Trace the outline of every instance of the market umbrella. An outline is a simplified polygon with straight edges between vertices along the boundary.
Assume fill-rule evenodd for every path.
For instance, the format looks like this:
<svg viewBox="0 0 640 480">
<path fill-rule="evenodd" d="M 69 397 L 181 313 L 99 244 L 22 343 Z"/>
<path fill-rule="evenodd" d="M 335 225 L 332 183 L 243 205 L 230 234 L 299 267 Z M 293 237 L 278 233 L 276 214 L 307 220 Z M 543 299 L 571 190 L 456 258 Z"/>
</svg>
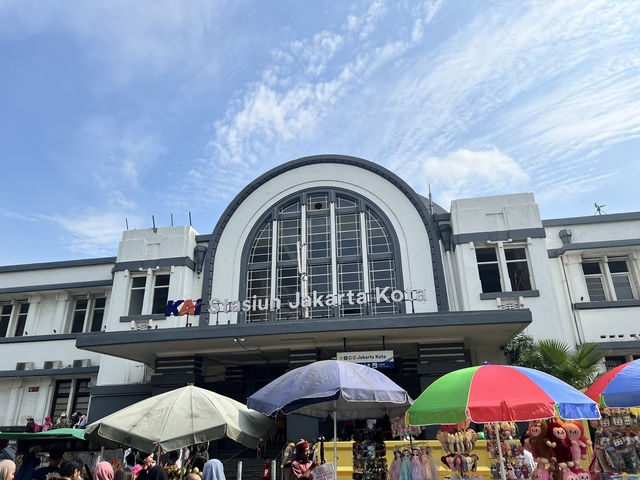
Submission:
<svg viewBox="0 0 640 480">
<path fill-rule="evenodd" d="M 439 378 L 422 393 L 408 411 L 409 425 L 454 424 L 467 420 L 479 423 L 489 423 L 505 421 L 526 421 L 553 417 L 557 415 L 565 419 L 599 419 L 600 414 L 596 403 L 585 395 L 559 379 L 538 370 L 515 366 L 493 365 L 482 365 L 462 369 L 449 373 Z M 505 475 L 500 447 L 498 448 L 503 479 Z"/>
<path fill-rule="evenodd" d="M 620 408 L 635 407 L 640 406 L 640 359 L 621 365 L 605 373 L 600 377 L 585 391 L 585 395 L 597 402 L 604 407 Z"/>
<path fill-rule="evenodd" d="M 268 415 L 273 415 L 280 411 L 285 414 L 295 413 L 323 419 L 332 416 L 334 425 L 334 471 L 337 471 L 337 420 L 379 418 L 386 414 L 392 417 L 404 414 L 413 401 L 406 391 L 375 369 L 356 363 L 339 360 L 324 360 L 291 370 L 273 381 L 249 397 L 247 406 Z"/>
<path fill-rule="evenodd" d="M 205 389 L 189 385 L 138 402 L 88 425 L 85 431 L 85 438 L 105 439 L 146 451 L 153 451 L 157 445 L 166 451 L 176 450 L 186 446 L 218 439 L 226 436 L 247 447 L 256 448 L 273 433 L 275 425 L 272 419 L 232 399 Z"/>
</svg>

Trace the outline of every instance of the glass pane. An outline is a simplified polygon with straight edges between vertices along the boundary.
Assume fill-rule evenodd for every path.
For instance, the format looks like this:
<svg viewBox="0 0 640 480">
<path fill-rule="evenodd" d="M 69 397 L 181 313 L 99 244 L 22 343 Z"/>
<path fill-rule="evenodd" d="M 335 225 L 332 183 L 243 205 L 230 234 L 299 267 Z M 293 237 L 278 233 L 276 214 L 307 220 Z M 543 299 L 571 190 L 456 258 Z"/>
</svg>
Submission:
<svg viewBox="0 0 640 480">
<path fill-rule="evenodd" d="M 497 255 L 495 247 L 489 247 L 487 248 L 476 248 L 476 258 L 478 263 L 485 262 L 497 262 Z"/>
<path fill-rule="evenodd" d="M 350 208 L 355 207 L 357 206 L 357 202 L 353 199 L 342 195 L 338 195 L 337 198 L 337 204 L 336 208 Z"/>
<path fill-rule="evenodd" d="M 10 304 L 6 304 L 2 306 L 1 315 L 10 315 L 12 311 L 13 306 Z"/>
<path fill-rule="evenodd" d="M 363 282 L 362 267 L 361 263 L 347 263 L 338 265 L 338 294 L 347 294 L 348 290 L 355 293 L 363 291 Z M 342 316 L 362 315 L 364 311 L 364 305 L 350 305 L 344 301 L 340 306 L 339 315 Z"/>
<path fill-rule="evenodd" d="M 298 319 L 300 316 L 300 308 L 290 308 L 289 301 L 296 305 L 296 294 L 299 292 L 300 278 L 297 267 L 279 267 L 278 271 L 277 290 L 276 295 L 281 301 L 280 309 L 278 312 L 278 319 L 283 320 Z"/>
<path fill-rule="evenodd" d="M 369 254 L 382 253 L 392 253 L 391 240 L 384 225 L 370 210 L 367 210 L 366 216 L 367 230 L 368 252 Z"/>
<path fill-rule="evenodd" d="M 280 209 L 280 213 L 295 213 L 300 212 L 300 204 L 297 200 L 281 208 Z"/>
<path fill-rule="evenodd" d="M 373 295 L 376 291 L 376 287 L 383 289 L 390 286 L 390 290 L 395 289 L 395 266 L 393 260 L 382 260 L 380 261 L 369 261 L 369 267 L 370 289 Z M 381 314 L 398 313 L 400 308 L 400 304 L 395 302 L 389 303 L 383 302 L 379 303 L 371 302 L 372 314 L 377 315 Z"/>
<path fill-rule="evenodd" d="M 585 277 L 587 287 L 590 301 L 606 301 L 606 298 L 602 282 L 601 277 Z"/>
<path fill-rule="evenodd" d="M 597 262 L 583 262 L 582 265 L 583 273 L 587 275 L 592 274 L 599 274 L 601 273 L 600 264 Z"/>
<path fill-rule="evenodd" d="M 144 288 L 146 284 L 146 277 L 136 277 L 132 278 L 132 288 Z"/>
<path fill-rule="evenodd" d="M 54 418 L 58 418 L 62 412 L 66 412 L 68 403 L 68 399 L 71 388 L 71 380 L 58 380 L 55 387 L 51 410 L 51 416 Z"/>
<path fill-rule="evenodd" d="M 76 300 L 76 311 L 79 310 L 86 310 L 88 304 L 88 300 L 86 299 L 80 299 Z"/>
<path fill-rule="evenodd" d="M 24 334 L 25 327 L 26 323 L 26 314 L 21 314 L 18 316 L 17 323 L 15 332 L 15 336 L 23 336 Z"/>
<path fill-rule="evenodd" d="M 322 295 L 323 299 L 326 294 L 331 293 L 331 269 L 330 265 L 311 265 L 308 267 L 309 275 L 309 294 L 313 297 L 314 290 L 318 296 Z M 311 318 L 323 318 L 333 316 L 332 307 L 324 306 L 322 307 L 318 306 L 310 308 Z"/>
<path fill-rule="evenodd" d="M 505 257 L 507 261 L 514 260 L 526 260 L 526 252 L 524 248 L 509 248 L 504 250 L 505 254 Z"/>
<path fill-rule="evenodd" d="M 101 331 L 104 314 L 104 310 L 100 309 L 96 309 L 93 313 L 93 317 L 91 322 L 90 331 L 92 332 L 96 332 Z"/>
<path fill-rule="evenodd" d="M 297 245 L 300 239 L 300 221 L 299 217 L 294 219 L 288 219 L 280 220 L 278 224 L 279 226 L 279 234 L 278 238 L 279 250 L 278 261 L 297 260 Z"/>
<path fill-rule="evenodd" d="M 86 310 L 77 310 L 74 312 L 72 324 L 71 333 L 81 333 L 83 330 L 84 322 L 85 318 Z"/>
<path fill-rule="evenodd" d="M 310 216 L 307 220 L 308 227 L 307 228 L 308 258 L 316 259 L 321 258 L 328 258 L 330 255 L 330 233 L 329 216 Z"/>
<path fill-rule="evenodd" d="M 627 273 L 628 269 L 627 264 L 625 260 L 620 260 L 618 261 L 609 261 L 608 263 L 609 269 L 611 273 Z"/>
<path fill-rule="evenodd" d="M 328 198 L 328 194 L 324 193 L 319 193 L 315 194 L 310 194 L 307 199 L 307 207 L 308 211 L 319 211 L 328 210 L 328 204 L 329 206 Z"/>
<path fill-rule="evenodd" d="M 29 309 L 29 303 L 22 303 L 20 304 L 19 313 L 22 314 L 27 314 Z"/>
<path fill-rule="evenodd" d="M 482 293 L 489 293 L 502 292 L 499 269 L 497 263 L 491 264 L 479 264 L 478 267 L 479 274 L 482 286 Z"/>
<path fill-rule="evenodd" d="M 1 316 L 0 319 L 0 337 L 6 337 L 9 323 L 9 317 L 7 316 Z"/>
<path fill-rule="evenodd" d="M 337 232 L 338 256 L 360 255 L 360 237 L 359 214 L 342 214 L 337 216 Z"/>
<path fill-rule="evenodd" d="M 154 290 L 154 295 L 152 305 L 152 314 L 165 314 L 167 305 L 168 299 L 169 286 L 165 287 L 156 287 Z"/>
<path fill-rule="evenodd" d="M 100 297 L 102 298 L 96 298 L 95 301 L 94 308 L 97 309 L 104 309 L 106 304 L 106 298 L 104 297 Z"/>
<path fill-rule="evenodd" d="M 159 275 L 155 275 L 155 285 L 158 286 L 169 286 L 170 280 L 170 275 L 168 274 L 164 275 L 163 274 Z"/>
<path fill-rule="evenodd" d="M 128 315 L 141 315 L 144 295 L 144 289 L 132 289 L 131 293 L 129 309 Z"/>
<path fill-rule="evenodd" d="M 259 231 L 255 238 L 251 248 L 249 262 L 252 264 L 266 262 L 271 262 L 272 232 L 272 223 L 270 219 Z"/>
<path fill-rule="evenodd" d="M 513 261 L 506 264 L 510 280 L 512 291 L 524 291 L 531 290 L 531 285 L 527 262 L 525 261 L 519 261 L 515 262 Z"/>
<path fill-rule="evenodd" d="M 268 311 L 270 295 L 270 269 L 260 269 L 258 270 L 249 270 L 247 282 L 247 299 L 252 302 L 256 301 L 256 307 L 261 306 L 262 310 L 257 308 L 247 311 L 247 322 L 262 321 L 266 321 L 268 317 Z"/>
<path fill-rule="evenodd" d="M 620 274 L 612 275 L 612 279 L 614 287 L 617 300 L 634 300 L 632 288 L 630 283 L 628 275 Z"/>
</svg>

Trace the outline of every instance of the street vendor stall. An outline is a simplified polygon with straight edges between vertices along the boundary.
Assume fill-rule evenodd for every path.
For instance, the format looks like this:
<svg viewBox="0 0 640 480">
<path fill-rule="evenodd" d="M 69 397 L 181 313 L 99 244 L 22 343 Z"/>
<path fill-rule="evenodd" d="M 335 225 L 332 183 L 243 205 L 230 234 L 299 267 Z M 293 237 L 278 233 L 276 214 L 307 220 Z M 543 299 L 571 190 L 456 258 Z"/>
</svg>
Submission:
<svg viewBox="0 0 640 480">
<path fill-rule="evenodd" d="M 640 360 L 636 360 L 621 365 L 605 373 L 599 378 L 585 391 L 585 395 L 599 403 L 602 415 L 601 421 L 591 423 L 594 430 L 593 446 L 594 450 L 594 457 L 590 467 L 591 476 L 596 479 L 615 480 L 625 478 L 638 478 L 640 474 L 640 440 L 637 435 L 640 430 L 639 410 L 640 404 Z"/>
</svg>

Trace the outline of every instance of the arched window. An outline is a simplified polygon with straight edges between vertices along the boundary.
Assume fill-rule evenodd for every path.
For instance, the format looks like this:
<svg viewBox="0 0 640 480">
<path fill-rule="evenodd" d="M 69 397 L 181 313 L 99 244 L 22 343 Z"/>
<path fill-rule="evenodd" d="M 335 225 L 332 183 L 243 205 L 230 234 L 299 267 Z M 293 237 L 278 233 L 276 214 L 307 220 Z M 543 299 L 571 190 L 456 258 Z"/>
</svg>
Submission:
<svg viewBox="0 0 640 480">
<path fill-rule="evenodd" d="M 305 318 L 320 318 L 391 314 L 403 312 L 403 303 L 375 302 L 376 288 L 401 289 L 400 260 L 394 233 L 388 221 L 376 206 L 354 193 L 336 189 L 316 189 L 291 196 L 282 201 L 260 220 L 253 229 L 244 250 L 244 263 L 241 294 L 253 307 L 243 314 L 246 322 L 275 321 Z M 325 300 L 329 294 L 338 300 L 336 305 L 327 304 Z M 300 299 L 309 298 L 307 305 Z"/>
</svg>

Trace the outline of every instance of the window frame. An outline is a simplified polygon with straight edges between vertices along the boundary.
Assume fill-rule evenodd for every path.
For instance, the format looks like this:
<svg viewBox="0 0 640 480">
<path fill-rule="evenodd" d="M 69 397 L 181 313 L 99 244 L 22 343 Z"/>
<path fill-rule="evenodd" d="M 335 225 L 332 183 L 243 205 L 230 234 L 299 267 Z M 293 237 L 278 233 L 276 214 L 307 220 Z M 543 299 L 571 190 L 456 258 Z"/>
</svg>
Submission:
<svg viewBox="0 0 640 480">
<path fill-rule="evenodd" d="M 67 332 L 72 333 L 96 332 L 101 331 L 104 324 L 105 316 L 107 305 L 107 297 L 106 293 L 98 293 L 100 294 L 90 293 L 92 294 L 80 295 L 72 297 L 72 308 L 70 308 Z M 77 302 L 80 300 L 86 300 L 87 304 L 85 309 L 81 330 L 74 332 L 74 320 L 77 309 Z M 96 330 L 92 330 L 96 312 L 102 310 L 102 319 L 100 323 L 100 329 Z M 96 302 L 101 299 L 104 299 L 104 307 L 96 307 Z"/>
<path fill-rule="evenodd" d="M 589 302 L 613 302 L 635 300 L 639 299 L 640 288 L 633 267 L 633 263 L 631 255 L 622 253 L 624 254 L 614 254 L 590 255 L 586 254 L 582 256 L 580 261 L 583 284 Z M 618 299 L 619 293 L 613 280 L 616 277 L 626 276 L 631 290 L 632 298 Z M 592 296 L 587 279 L 590 278 L 600 278 L 603 291 L 604 299 L 592 300 Z M 627 272 L 611 272 L 609 262 L 625 261 Z M 599 265 L 600 270 L 600 274 L 588 274 L 584 272 L 584 263 L 595 263 Z"/>
<path fill-rule="evenodd" d="M 531 264 L 531 257 L 529 251 L 531 242 L 524 240 L 513 241 L 508 241 L 474 242 L 473 247 L 477 273 L 480 286 L 481 294 L 492 294 L 526 292 L 536 291 L 535 281 Z M 501 291 L 497 292 L 485 292 L 482 285 L 482 279 L 479 266 L 497 263 Z M 509 272 L 509 264 L 514 263 L 526 263 L 528 274 L 529 289 L 524 290 L 514 290 Z M 496 255 L 496 261 L 486 262 L 479 262 L 476 253 L 477 249 L 485 249 L 490 248 L 495 249 Z M 505 250 L 521 249 L 524 251 L 525 259 L 507 260 Z"/>
<path fill-rule="evenodd" d="M 78 398 L 90 398 L 90 389 L 96 379 L 89 377 L 79 377 L 77 378 L 59 378 L 55 379 L 49 404 L 49 414 L 53 420 L 59 417 L 60 413 L 65 412 L 68 419 L 72 413 L 77 410 Z M 66 398 L 65 409 L 56 414 L 57 399 L 63 399 Z M 69 385 L 69 391 L 66 396 L 59 394 L 60 388 L 63 385 Z M 79 382 L 87 382 L 87 391 L 79 392 Z M 90 399 L 87 403 L 87 411 L 81 413 L 87 416 L 90 405 Z"/>
<path fill-rule="evenodd" d="M 270 299 L 281 297 L 277 294 L 278 270 L 282 267 L 297 267 L 298 263 L 297 259 L 280 260 L 279 255 L 280 246 L 277 238 L 281 220 L 299 219 L 299 237 L 303 254 L 300 260 L 302 269 L 306 274 L 299 284 L 301 293 L 308 291 L 310 266 L 329 266 L 329 284 L 332 294 L 339 293 L 338 271 L 340 264 L 358 262 L 362 265 L 362 281 L 367 288 L 370 282 L 368 265 L 371 260 L 393 260 L 395 289 L 404 290 L 402 274 L 402 260 L 396 232 L 387 216 L 373 203 L 357 192 L 333 187 L 316 187 L 297 192 L 281 199 L 264 213 L 259 218 L 252 227 L 243 248 L 240 277 L 239 296 L 241 300 L 247 299 L 248 292 L 247 288 L 249 271 L 269 269 L 271 273 L 269 281 Z M 358 245 L 359 254 L 338 256 L 338 215 L 356 214 L 360 234 L 354 240 Z M 316 216 L 325 216 L 328 220 L 329 257 L 310 258 L 306 248 L 310 238 L 311 223 Z M 386 231 L 390 248 L 389 253 L 369 253 L 368 210 L 379 222 Z M 254 242 L 267 223 L 271 223 L 271 261 L 249 265 L 250 257 Z M 310 308 L 307 313 L 299 314 L 296 319 L 317 320 L 323 318 L 343 318 L 339 313 L 340 307 L 329 307 L 327 315 L 312 316 L 322 310 Z M 327 194 L 327 207 L 314 209 L 309 207 L 310 197 L 316 197 L 321 194 Z M 369 295 L 370 301 L 363 306 L 361 314 L 356 317 L 376 314 L 372 305 L 373 291 L 363 288 Z M 276 321 L 278 316 L 283 320 L 287 320 L 288 316 L 270 309 L 267 313 L 261 316 L 268 322 Z M 238 323 L 251 323 L 252 312 L 238 312 Z M 397 305 L 395 313 L 405 313 L 406 309 L 405 301 L 392 305 Z M 300 208 L 282 208 L 297 202 Z M 349 201 L 338 203 L 339 197 Z"/>
<path fill-rule="evenodd" d="M 148 268 L 146 273 L 132 272 L 129 275 L 129 280 L 127 304 L 126 308 L 127 316 L 137 317 L 143 315 L 153 315 L 153 304 L 157 288 L 167 289 L 167 299 L 170 298 L 171 286 L 172 269 L 160 268 L 154 269 Z M 132 294 L 134 290 L 142 291 L 142 299 L 140 313 L 131 313 L 131 306 Z M 159 276 L 168 276 L 168 285 L 156 286 L 156 278 Z M 145 278 L 144 286 L 134 287 L 135 279 Z M 165 313 L 164 309 L 161 314 Z"/>
</svg>

